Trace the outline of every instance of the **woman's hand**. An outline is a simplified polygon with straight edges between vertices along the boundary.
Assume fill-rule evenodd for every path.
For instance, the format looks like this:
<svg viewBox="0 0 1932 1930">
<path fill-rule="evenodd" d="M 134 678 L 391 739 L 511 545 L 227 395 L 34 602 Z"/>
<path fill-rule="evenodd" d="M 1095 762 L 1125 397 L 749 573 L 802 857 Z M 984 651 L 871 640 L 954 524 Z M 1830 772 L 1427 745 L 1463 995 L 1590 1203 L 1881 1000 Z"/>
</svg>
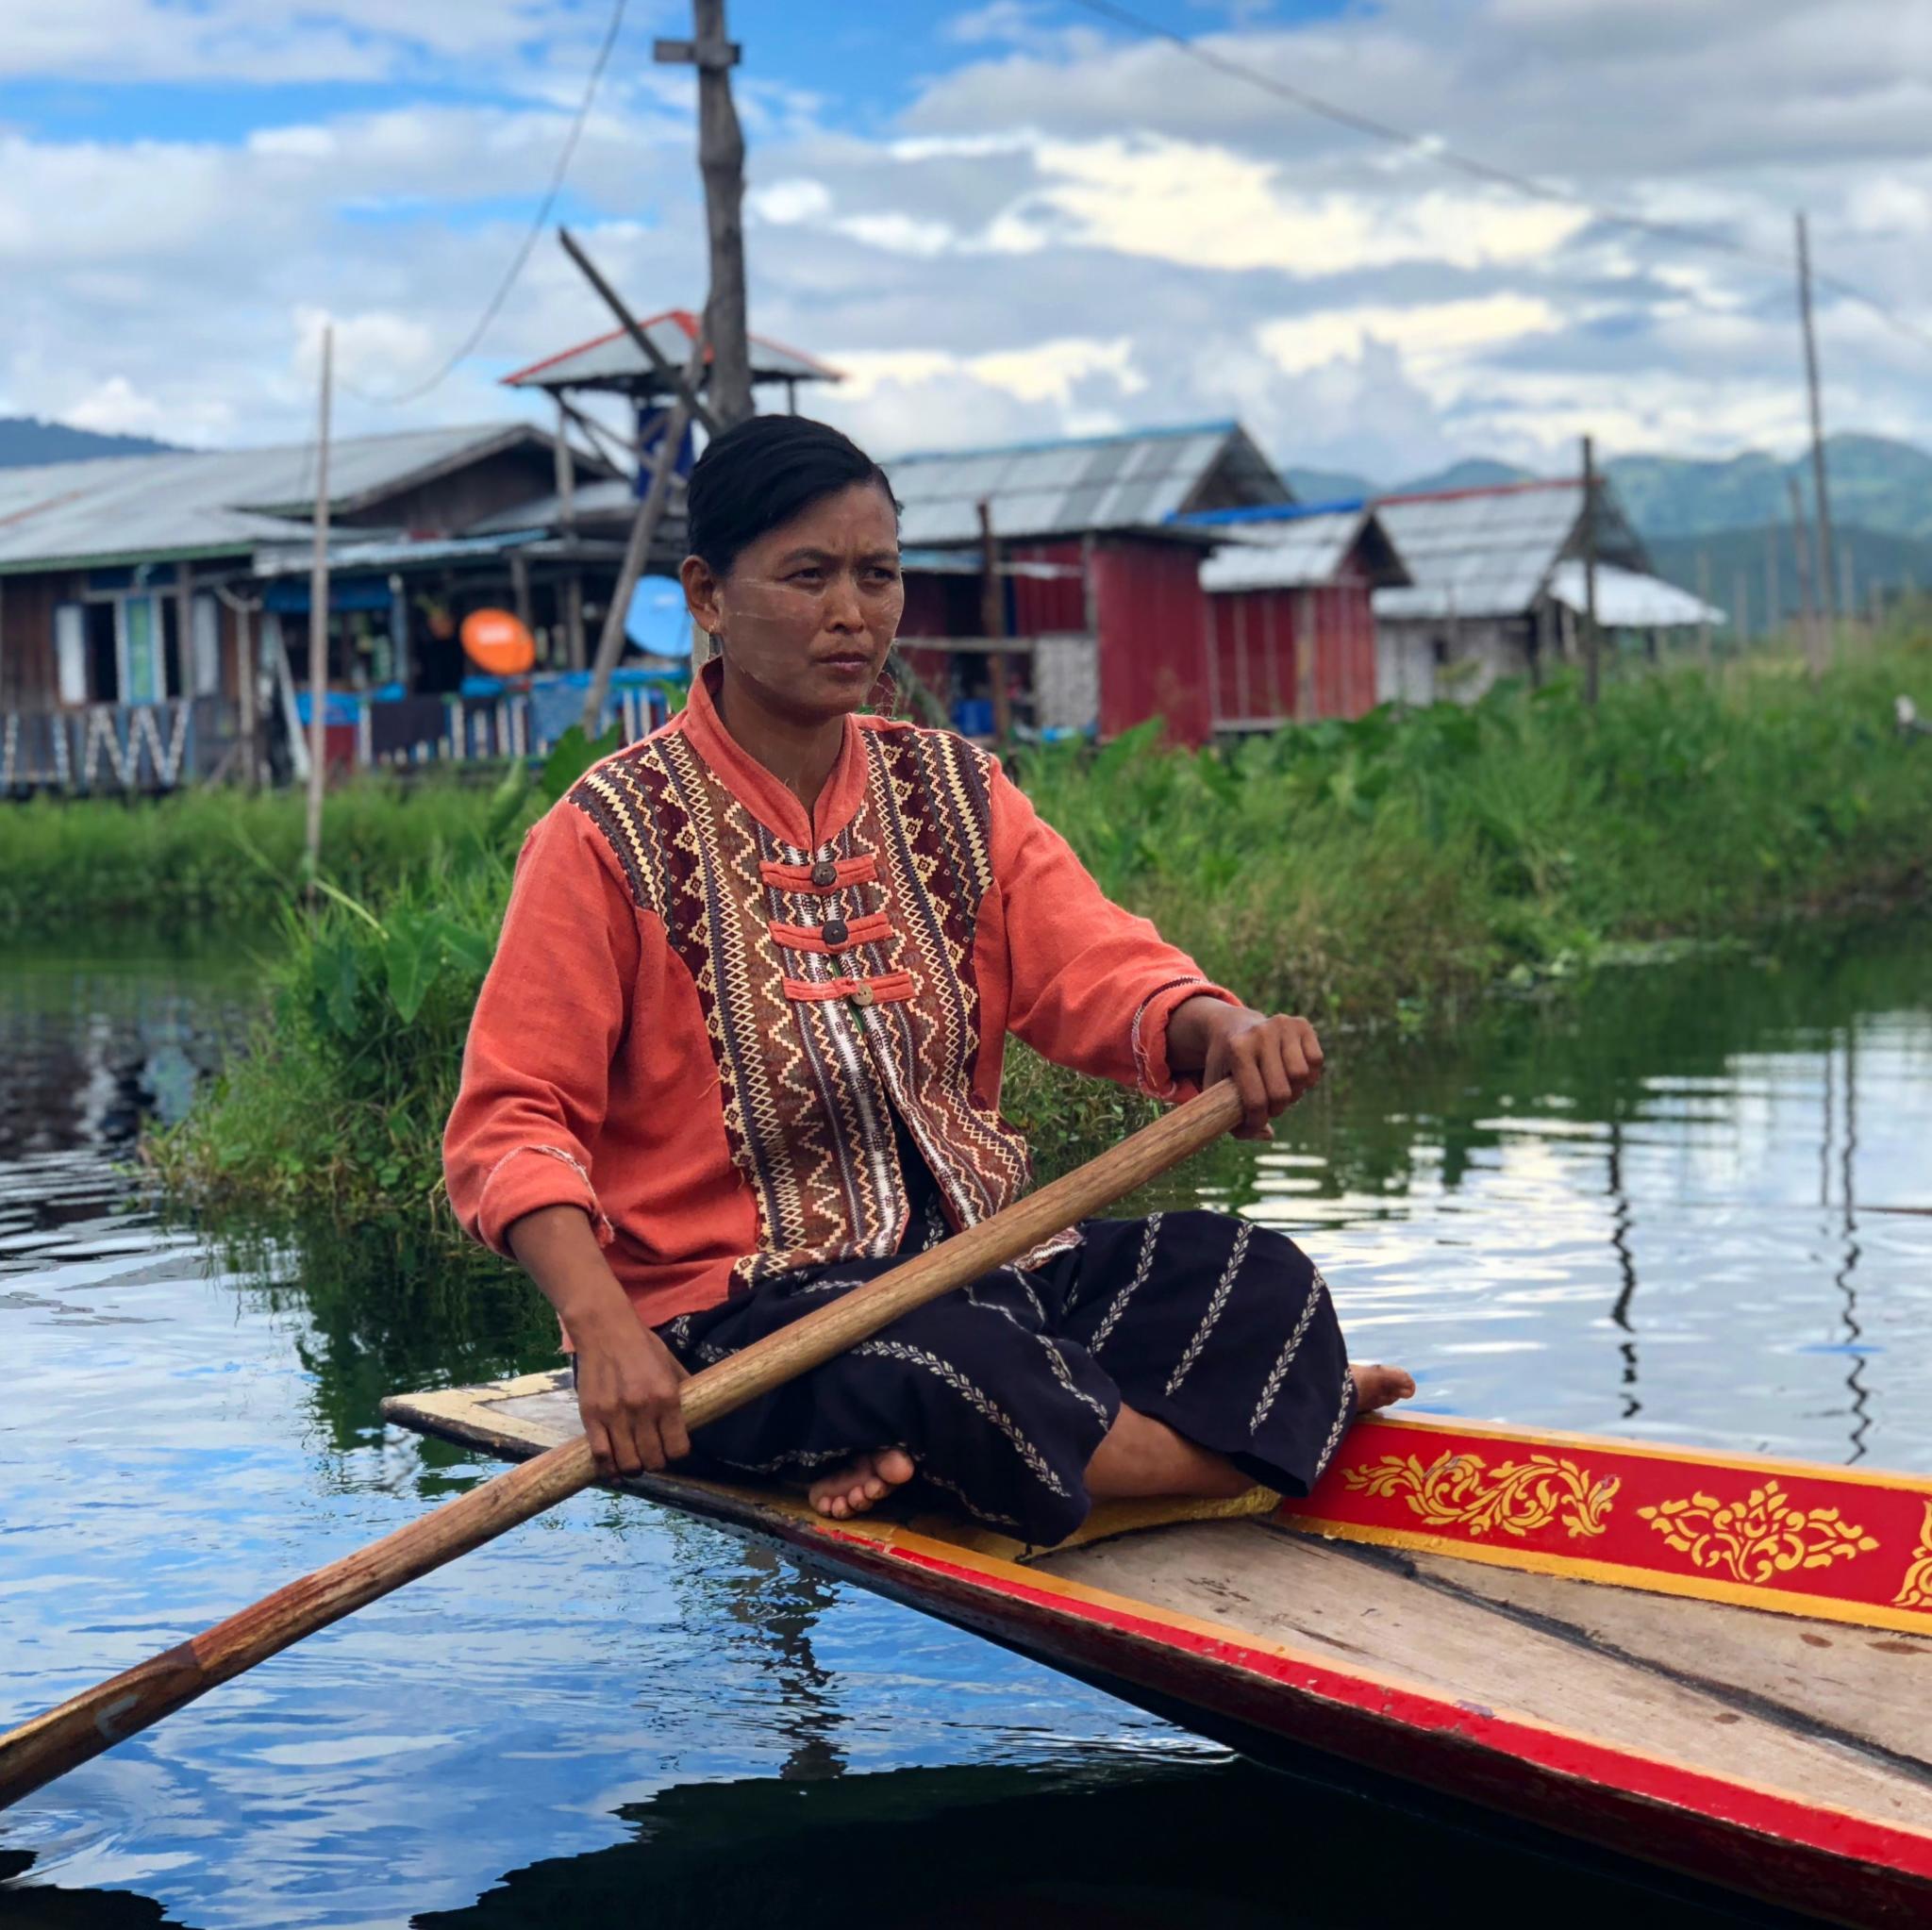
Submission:
<svg viewBox="0 0 1932 1930">
<path fill-rule="evenodd" d="M 608 1478 L 658 1471 L 690 1454 L 691 1442 L 681 1410 L 679 1389 L 688 1373 L 656 1335 L 640 1324 L 626 1305 L 624 1323 L 575 1338 L 576 1391 L 581 1419 L 600 1473 Z"/>
<path fill-rule="evenodd" d="M 586 1211 L 576 1206 L 559 1205 L 535 1210 L 512 1223 L 506 1235 L 512 1253 L 555 1307 L 575 1347 L 578 1406 L 599 1473 L 607 1478 L 658 1470 L 691 1453 L 678 1391 L 688 1374 L 655 1334 L 644 1327 L 601 1252 Z"/>
<path fill-rule="evenodd" d="M 1303 1017 L 1265 1014 L 1213 999 L 1193 997 L 1175 1009 L 1169 1023 L 1169 1062 L 1175 1070 L 1197 1071 L 1203 1089 L 1231 1078 L 1244 1105 L 1243 1121 L 1234 1136 L 1251 1140 L 1272 1139 L 1270 1122 L 1321 1081 L 1325 1058 L 1312 1025 Z"/>
</svg>

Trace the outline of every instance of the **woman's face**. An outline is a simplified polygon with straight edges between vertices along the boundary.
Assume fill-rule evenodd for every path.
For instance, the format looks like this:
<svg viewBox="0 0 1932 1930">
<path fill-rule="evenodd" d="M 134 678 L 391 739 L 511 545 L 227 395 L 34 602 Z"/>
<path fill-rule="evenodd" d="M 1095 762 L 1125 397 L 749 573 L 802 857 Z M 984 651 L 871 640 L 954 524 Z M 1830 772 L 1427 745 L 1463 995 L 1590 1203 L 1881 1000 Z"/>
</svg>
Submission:
<svg viewBox="0 0 1932 1930">
<path fill-rule="evenodd" d="M 825 498 L 744 548 L 721 580 L 699 557 L 687 557 L 680 573 L 690 608 L 699 623 L 721 641 L 729 673 L 749 681 L 770 707 L 802 720 L 819 720 L 857 710 L 867 701 L 898 627 L 904 606 L 895 513 L 884 490 L 862 482 Z"/>
</svg>

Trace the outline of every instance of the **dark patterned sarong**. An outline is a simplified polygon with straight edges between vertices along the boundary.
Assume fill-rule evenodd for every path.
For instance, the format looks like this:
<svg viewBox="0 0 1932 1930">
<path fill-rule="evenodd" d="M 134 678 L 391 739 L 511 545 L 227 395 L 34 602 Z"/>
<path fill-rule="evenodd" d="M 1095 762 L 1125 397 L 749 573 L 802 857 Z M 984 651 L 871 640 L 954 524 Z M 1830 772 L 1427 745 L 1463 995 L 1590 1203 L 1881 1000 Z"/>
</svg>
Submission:
<svg viewBox="0 0 1932 1930">
<path fill-rule="evenodd" d="M 1006 1267 L 903 1317 L 874 1337 L 698 1432 L 694 1448 L 722 1470 L 784 1478 L 815 1475 L 861 1452 L 904 1447 L 940 1506 L 954 1506 L 1034 1545 L 1051 1545 L 1077 1529 L 1091 1506 L 1083 1472 L 1124 1401 L 1280 1492 L 1304 1495 L 1327 1463 L 1354 1414 L 1355 1395 L 1341 1334 L 1324 1278 L 1292 1240 L 1234 1216 L 1190 1209 L 1138 1220 L 1084 1222 L 1081 1244 L 1031 1272 Z M 897 1256 L 808 1268 L 761 1282 L 717 1307 L 674 1319 L 657 1331 L 685 1367 L 696 1373 L 898 1264 L 904 1254 L 944 1234 L 928 1211 Z"/>
</svg>

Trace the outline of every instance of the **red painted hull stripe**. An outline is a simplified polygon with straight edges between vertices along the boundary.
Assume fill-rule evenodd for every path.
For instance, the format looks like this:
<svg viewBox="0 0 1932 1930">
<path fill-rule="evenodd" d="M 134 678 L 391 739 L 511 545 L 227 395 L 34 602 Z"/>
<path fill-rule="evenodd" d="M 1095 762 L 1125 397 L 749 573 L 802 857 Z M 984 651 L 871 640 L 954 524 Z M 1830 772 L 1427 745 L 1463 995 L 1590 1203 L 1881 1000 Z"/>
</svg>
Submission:
<svg viewBox="0 0 1932 1930">
<path fill-rule="evenodd" d="M 1838 1856 L 1893 1869 L 1932 1881 L 1932 1838 L 1840 1811 L 1817 1809 L 1802 1802 L 1659 1759 L 1645 1757 L 1552 1729 L 1434 1698 L 1409 1689 L 1214 1639 L 1147 1617 L 990 1574 L 918 1550 L 885 1544 L 828 1526 L 819 1531 L 832 1539 L 1073 1619 L 1091 1622 L 1291 1686 L 1299 1691 L 1374 1713 L 1424 1731 L 1463 1735 L 1494 1750 L 1588 1783 L 1656 1800 Z"/>
</svg>

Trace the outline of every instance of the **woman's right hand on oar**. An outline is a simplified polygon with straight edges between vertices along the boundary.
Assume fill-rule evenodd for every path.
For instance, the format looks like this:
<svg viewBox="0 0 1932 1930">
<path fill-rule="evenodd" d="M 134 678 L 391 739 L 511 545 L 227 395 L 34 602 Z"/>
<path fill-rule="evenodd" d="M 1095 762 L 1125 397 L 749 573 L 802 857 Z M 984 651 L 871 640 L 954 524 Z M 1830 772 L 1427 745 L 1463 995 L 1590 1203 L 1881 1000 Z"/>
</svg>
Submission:
<svg viewBox="0 0 1932 1930">
<path fill-rule="evenodd" d="M 690 1454 L 690 1440 L 680 1404 L 680 1386 L 690 1376 L 657 1336 L 640 1323 L 626 1298 L 609 1331 L 572 1332 L 576 1344 L 575 1379 L 580 1416 L 601 1474 L 634 1475 L 643 1471 L 656 1472 Z"/>
<path fill-rule="evenodd" d="M 658 1471 L 691 1453 L 689 1436 L 680 1403 L 680 1388 L 689 1375 L 656 1336 L 643 1326 L 602 1254 L 587 1214 L 578 1206 L 560 1205 L 539 1209 L 515 1221 L 507 1233 L 511 1251 L 556 1309 L 573 1344 L 579 1411 L 599 1474 L 606 1478 Z"/>
</svg>

